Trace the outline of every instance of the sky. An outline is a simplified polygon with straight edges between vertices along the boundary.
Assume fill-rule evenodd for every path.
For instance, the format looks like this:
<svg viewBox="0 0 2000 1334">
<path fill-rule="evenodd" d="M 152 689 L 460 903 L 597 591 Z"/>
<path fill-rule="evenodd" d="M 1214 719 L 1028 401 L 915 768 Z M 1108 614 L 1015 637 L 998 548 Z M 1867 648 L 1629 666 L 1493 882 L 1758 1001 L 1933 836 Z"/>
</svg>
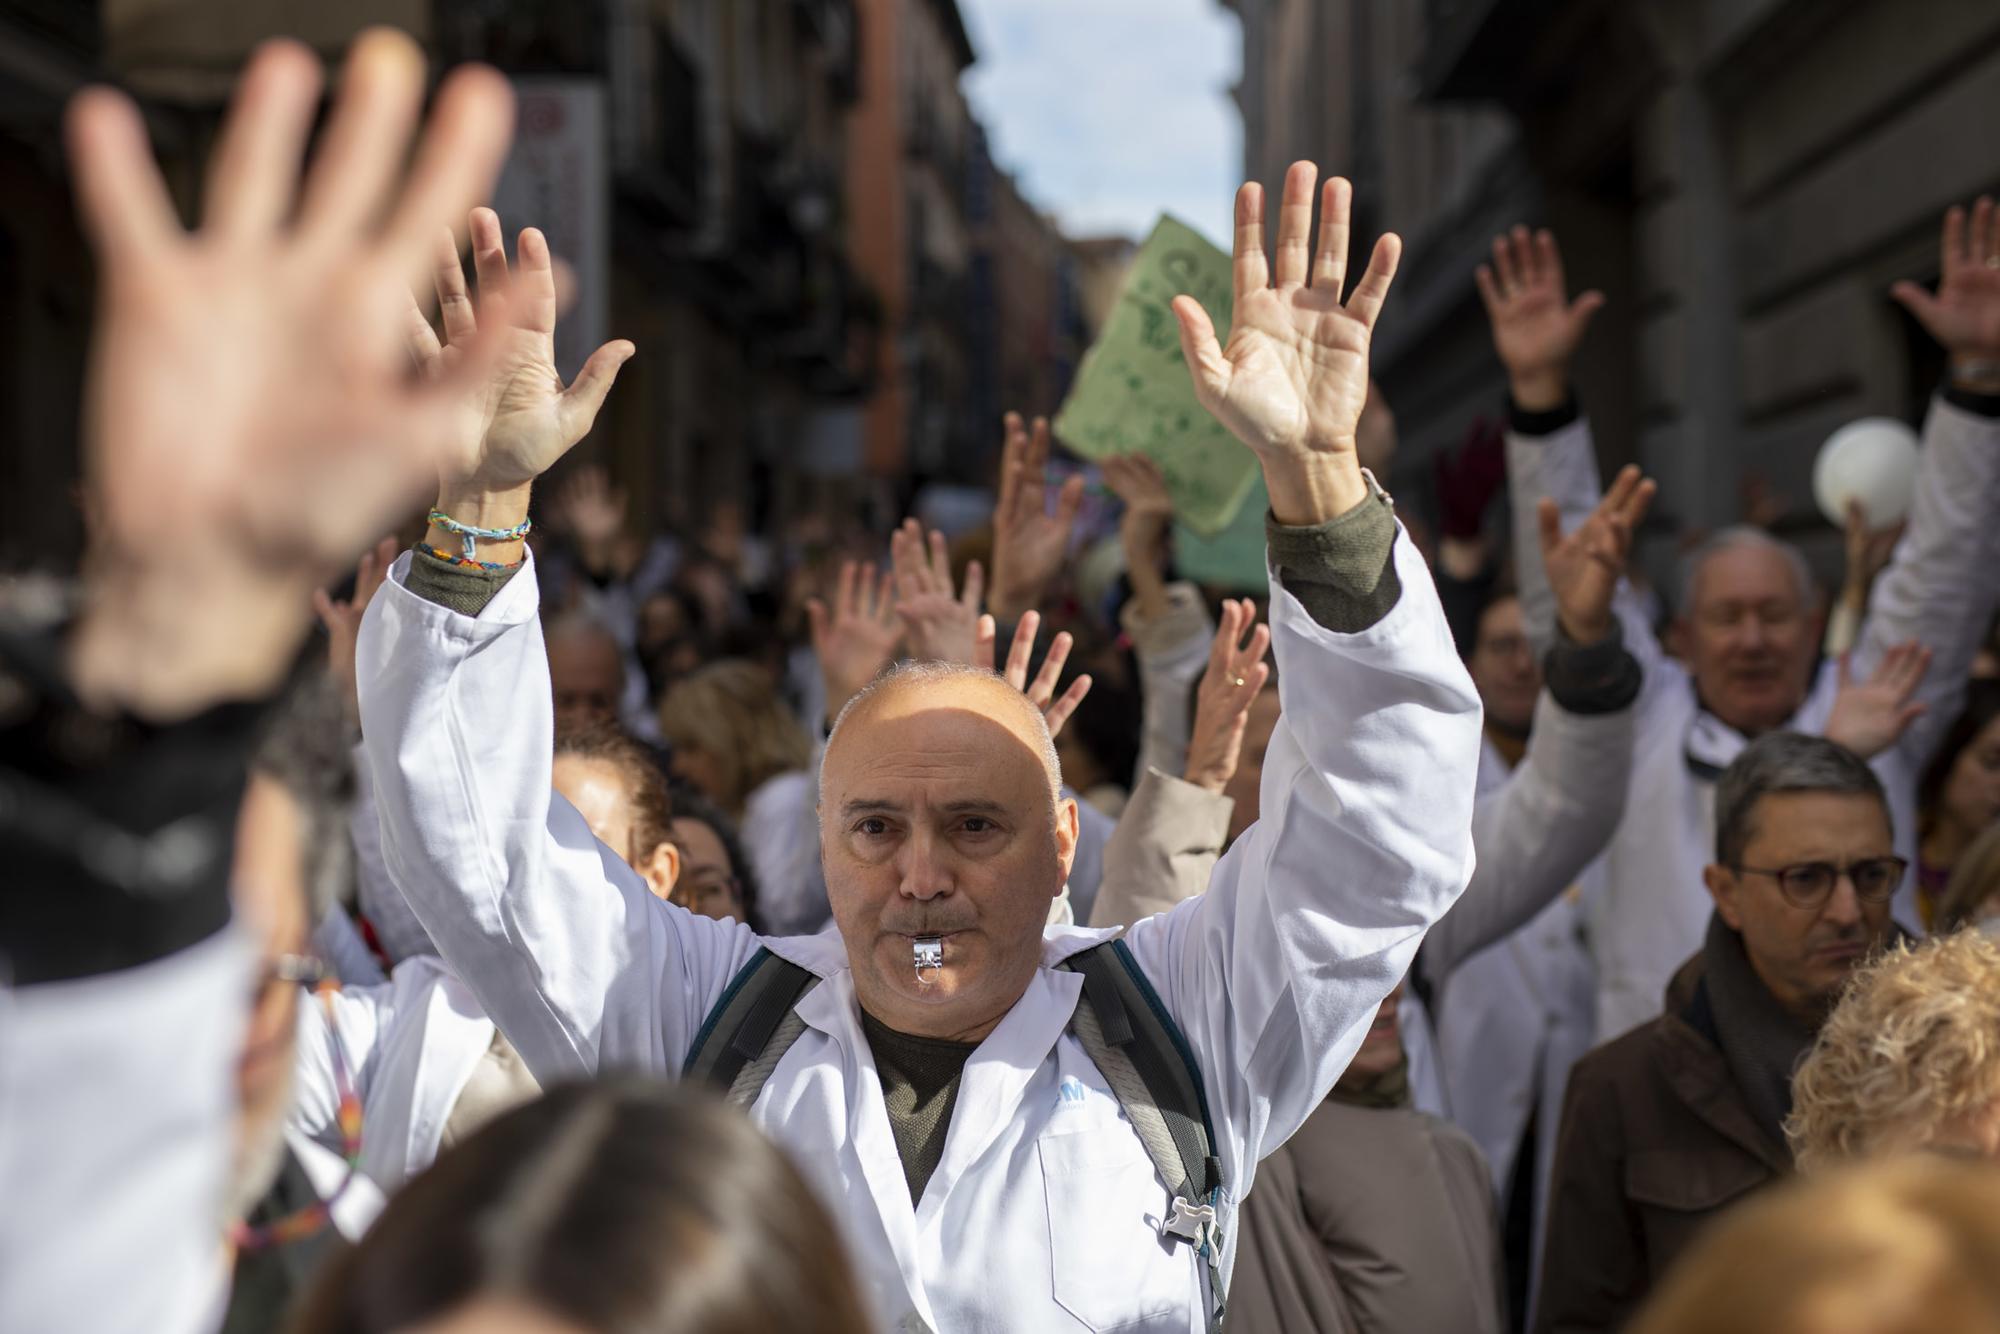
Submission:
<svg viewBox="0 0 2000 1334">
<path fill-rule="evenodd" d="M 1072 238 L 1116 233 L 1142 240 L 1161 211 L 1171 212 L 1227 248 L 1231 203 L 1241 172 L 1241 121 L 1229 92 L 1240 72 L 1241 42 L 1237 19 L 1215 0 L 958 0 L 978 59 L 965 75 L 966 94 L 989 136 L 994 159 L 1015 176 L 1028 200 L 1052 215 Z"/>
</svg>

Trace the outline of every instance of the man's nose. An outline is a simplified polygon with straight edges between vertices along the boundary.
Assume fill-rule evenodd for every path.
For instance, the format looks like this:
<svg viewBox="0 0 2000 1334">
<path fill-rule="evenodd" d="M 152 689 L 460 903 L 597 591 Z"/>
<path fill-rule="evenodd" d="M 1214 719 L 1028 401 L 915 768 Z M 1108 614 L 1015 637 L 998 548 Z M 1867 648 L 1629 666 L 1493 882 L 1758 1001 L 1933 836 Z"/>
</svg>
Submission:
<svg viewBox="0 0 2000 1334">
<path fill-rule="evenodd" d="M 920 901 L 928 901 L 954 892 L 955 884 L 946 849 L 935 836 L 927 832 L 919 832 L 906 842 L 898 859 L 899 891 L 903 896 Z"/>
<path fill-rule="evenodd" d="M 1860 924 L 1863 920 L 1860 900 L 1853 881 L 1851 872 L 1841 871 L 1821 911 L 1821 920 L 1829 924 L 1843 927 Z"/>
</svg>

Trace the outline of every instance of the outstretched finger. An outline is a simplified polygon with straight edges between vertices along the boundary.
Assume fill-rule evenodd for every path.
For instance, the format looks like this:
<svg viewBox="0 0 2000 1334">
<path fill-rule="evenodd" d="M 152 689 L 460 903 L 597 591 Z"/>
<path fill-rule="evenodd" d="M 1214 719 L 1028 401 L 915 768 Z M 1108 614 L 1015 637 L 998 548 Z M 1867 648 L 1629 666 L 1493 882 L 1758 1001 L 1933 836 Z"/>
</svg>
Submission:
<svg viewBox="0 0 2000 1334">
<path fill-rule="evenodd" d="M 1048 704 L 1044 712 L 1045 720 L 1052 738 L 1059 735 L 1065 725 L 1088 694 L 1092 685 L 1092 677 L 1086 673 L 1077 676 L 1061 697 Z"/>
<path fill-rule="evenodd" d="M 912 529 L 915 525 L 915 520 L 907 520 L 891 532 L 890 543 L 891 568 L 895 576 L 898 593 L 906 600 L 918 596 L 923 590 L 924 575 L 921 562 L 912 549 Z"/>
<path fill-rule="evenodd" d="M 477 333 L 478 323 L 466 282 L 463 264 L 453 232 L 450 227 L 439 227 L 433 255 L 433 278 L 446 339 L 453 347 L 467 342 Z"/>
<path fill-rule="evenodd" d="M 267 233 L 280 225 L 293 204 L 305 145 L 318 104 L 324 76 L 319 59 L 300 42 L 281 38 L 260 43 L 239 82 L 210 166 L 203 229 L 239 241 Z"/>
<path fill-rule="evenodd" d="M 1495 237 L 1492 243 L 1493 270 L 1498 280 L 1500 295 L 1504 298 L 1513 296 L 1522 285 L 1523 279 L 1517 268 L 1509 237 L 1504 233 Z"/>
<path fill-rule="evenodd" d="M 1965 209 L 1955 204 L 1946 210 L 1943 220 L 1940 247 L 1941 284 L 1948 285 L 1959 270 L 1968 260 Z"/>
<path fill-rule="evenodd" d="M 946 596 L 951 595 L 954 583 L 946 540 L 942 532 L 933 529 L 929 535 L 930 574 L 933 588 Z"/>
<path fill-rule="evenodd" d="M 1268 625 L 1258 624 L 1252 633 L 1247 646 L 1237 657 L 1234 664 L 1237 676 L 1246 676 L 1249 667 L 1262 662 L 1269 650 L 1271 642 L 1271 633 Z"/>
<path fill-rule="evenodd" d="M 991 614 L 981 614 L 975 624 L 972 665 L 990 671 L 994 669 L 997 634 L 997 621 Z"/>
<path fill-rule="evenodd" d="M 441 371 L 443 348 L 431 324 L 412 293 L 403 310 L 404 339 L 414 363 L 422 377 L 431 378 Z"/>
<path fill-rule="evenodd" d="M 552 256 L 544 232 L 529 226 L 518 234 L 516 246 L 516 263 L 512 278 L 515 285 L 519 308 L 517 318 L 521 327 L 552 335 L 555 329 L 557 304 Z"/>
<path fill-rule="evenodd" d="M 874 618 L 880 626 L 891 626 L 897 622 L 896 598 L 892 571 L 884 569 L 880 572 L 875 591 L 875 607 Z"/>
<path fill-rule="evenodd" d="M 1018 690 L 1025 689 L 1033 647 L 1039 629 L 1040 617 L 1038 612 L 1030 611 L 1023 614 L 1017 624 L 1003 674 L 1008 682 Z"/>
<path fill-rule="evenodd" d="M 809 624 L 811 642 L 816 652 L 823 657 L 826 653 L 830 631 L 827 605 L 820 599 L 816 597 L 807 599 L 805 607 Z"/>
<path fill-rule="evenodd" d="M 1538 276 L 1554 288 L 1559 295 L 1567 293 L 1567 283 L 1559 246 L 1553 233 L 1548 228 L 1541 228 L 1534 235 L 1534 248 Z"/>
<path fill-rule="evenodd" d="M 1230 658 L 1239 639 L 1241 630 L 1241 614 L 1238 603 L 1232 599 L 1225 599 L 1221 604 L 1217 630 L 1213 638 L 1209 658 L 1209 669 L 1219 674 L 1228 672 Z"/>
<path fill-rule="evenodd" d="M 1240 188 L 1235 200 L 1232 276 L 1235 301 L 1240 305 L 1253 292 L 1266 289 L 1270 283 L 1270 273 L 1264 249 L 1264 199 L 1262 185 L 1248 181 Z"/>
<path fill-rule="evenodd" d="M 858 567 L 854 560 L 844 560 L 841 565 L 837 581 L 834 608 L 836 619 L 845 620 L 856 613 L 856 586 Z"/>
<path fill-rule="evenodd" d="M 1303 286 L 1311 273 L 1311 223 L 1318 170 L 1314 163 L 1302 161 L 1291 165 L 1284 179 L 1279 213 L 1275 260 L 1275 280 L 1278 287 Z"/>
<path fill-rule="evenodd" d="M 1232 370 L 1223 353 L 1212 321 L 1205 308 L 1190 295 L 1177 295 L 1171 304 L 1178 326 L 1183 353 L 1199 397 L 1206 404 L 1212 403 L 1226 391 Z"/>
<path fill-rule="evenodd" d="M 1852 685 L 1852 655 L 1851 650 L 1844 650 L 1836 657 L 1836 675 L 1837 687 L 1843 691 Z"/>
<path fill-rule="evenodd" d="M 1398 268 L 1402 245 L 1400 237 L 1393 233 L 1385 233 L 1376 243 L 1369 265 L 1346 304 L 1346 310 L 1371 329 L 1377 320 Z"/>
<path fill-rule="evenodd" d="M 984 570 L 981 562 L 975 559 L 968 562 L 964 587 L 960 600 L 962 605 L 966 610 L 976 612 L 982 603 L 985 580 Z"/>
<path fill-rule="evenodd" d="M 471 211 L 470 218 L 471 249 L 482 302 L 495 293 L 509 293 L 510 277 L 504 237 L 498 215 L 492 208 L 480 207 Z M 516 311 L 516 319 L 523 317 Z"/>
<path fill-rule="evenodd" d="M 1518 275 L 1524 286 L 1538 286 L 1544 277 L 1530 230 L 1523 224 L 1516 224 L 1509 232 L 1510 245 Z"/>
<path fill-rule="evenodd" d="M 1343 177 L 1335 176 L 1327 180 L 1322 191 L 1322 214 L 1319 250 L 1314 267 L 1313 285 L 1316 290 L 1323 288 L 1337 300 L 1344 286 L 1350 237 L 1350 222 L 1352 191 L 1351 183 Z"/>
<path fill-rule="evenodd" d="M 71 102 L 66 117 L 66 135 L 81 218 L 100 256 L 114 264 L 156 253 L 182 237 L 180 222 L 152 154 L 145 126 L 134 103 L 122 93 L 96 86 L 77 95 Z"/>
<path fill-rule="evenodd" d="M 1074 643 L 1073 637 L 1066 630 L 1055 636 L 1032 685 L 1025 693 L 1040 706 L 1046 706 L 1052 698 Z"/>
<path fill-rule="evenodd" d="M 1501 299 L 1492 268 L 1485 264 L 1480 264 L 1475 268 L 1474 279 L 1476 288 L 1489 318 L 1497 315 Z"/>
<path fill-rule="evenodd" d="M 423 104 L 426 62 L 422 50 L 410 36 L 388 27 L 374 27 L 357 37 L 342 68 L 338 92 L 303 194 L 299 217 L 300 235 L 335 246 L 376 220 L 406 159 L 409 139 Z"/>
<path fill-rule="evenodd" d="M 313 609 L 318 618 L 329 632 L 337 628 L 339 621 L 339 608 L 324 589 L 314 588 L 311 597 Z"/>
<path fill-rule="evenodd" d="M 588 434 L 621 368 L 637 351 L 631 341 L 619 339 L 605 344 L 592 353 L 572 383 L 563 391 L 559 406 L 559 415 L 564 436 L 571 444 Z"/>
</svg>

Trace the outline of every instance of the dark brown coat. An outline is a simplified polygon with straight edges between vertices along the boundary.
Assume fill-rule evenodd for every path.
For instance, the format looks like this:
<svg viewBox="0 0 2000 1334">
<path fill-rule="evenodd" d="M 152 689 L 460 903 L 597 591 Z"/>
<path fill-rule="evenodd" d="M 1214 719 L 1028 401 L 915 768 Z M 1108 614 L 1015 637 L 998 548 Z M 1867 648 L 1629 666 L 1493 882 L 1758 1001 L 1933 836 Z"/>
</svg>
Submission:
<svg viewBox="0 0 2000 1334">
<path fill-rule="evenodd" d="M 1790 1152 L 1757 1125 L 1732 1078 L 1714 1030 L 1706 987 L 1698 985 L 1683 1006 L 1590 1053 L 1572 1072 L 1559 1135 L 1535 1325 L 1536 1334 L 1577 1334 L 1621 1329 L 1663 1273 L 1705 1223 L 1736 1201 L 1791 1171 Z"/>
</svg>

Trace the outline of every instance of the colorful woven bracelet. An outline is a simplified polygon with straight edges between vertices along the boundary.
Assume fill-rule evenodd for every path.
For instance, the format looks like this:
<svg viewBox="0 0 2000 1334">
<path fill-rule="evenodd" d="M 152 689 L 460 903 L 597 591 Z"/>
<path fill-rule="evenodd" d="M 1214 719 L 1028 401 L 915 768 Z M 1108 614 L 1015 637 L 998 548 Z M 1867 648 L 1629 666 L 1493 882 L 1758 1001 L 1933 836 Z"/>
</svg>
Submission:
<svg viewBox="0 0 2000 1334">
<path fill-rule="evenodd" d="M 501 542 L 524 539 L 532 529 L 532 521 L 528 518 L 510 529 L 495 529 L 481 528 L 462 523 L 434 508 L 427 516 L 429 523 L 463 539 L 463 559 L 469 563 L 478 564 L 476 541 L 483 540 Z M 488 568 L 504 568 L 499 565 Z"/>
<path fill-rule="evenodd" d="M 498 572 L 516 568 L 523 562 L 501 563 L 484 561 L 440 549 L 427 543 L 419 542 L 416 549 L 422 553 L 456 566 L 466 568 L 475 568 L 485 572 Z"/>
</svg>

